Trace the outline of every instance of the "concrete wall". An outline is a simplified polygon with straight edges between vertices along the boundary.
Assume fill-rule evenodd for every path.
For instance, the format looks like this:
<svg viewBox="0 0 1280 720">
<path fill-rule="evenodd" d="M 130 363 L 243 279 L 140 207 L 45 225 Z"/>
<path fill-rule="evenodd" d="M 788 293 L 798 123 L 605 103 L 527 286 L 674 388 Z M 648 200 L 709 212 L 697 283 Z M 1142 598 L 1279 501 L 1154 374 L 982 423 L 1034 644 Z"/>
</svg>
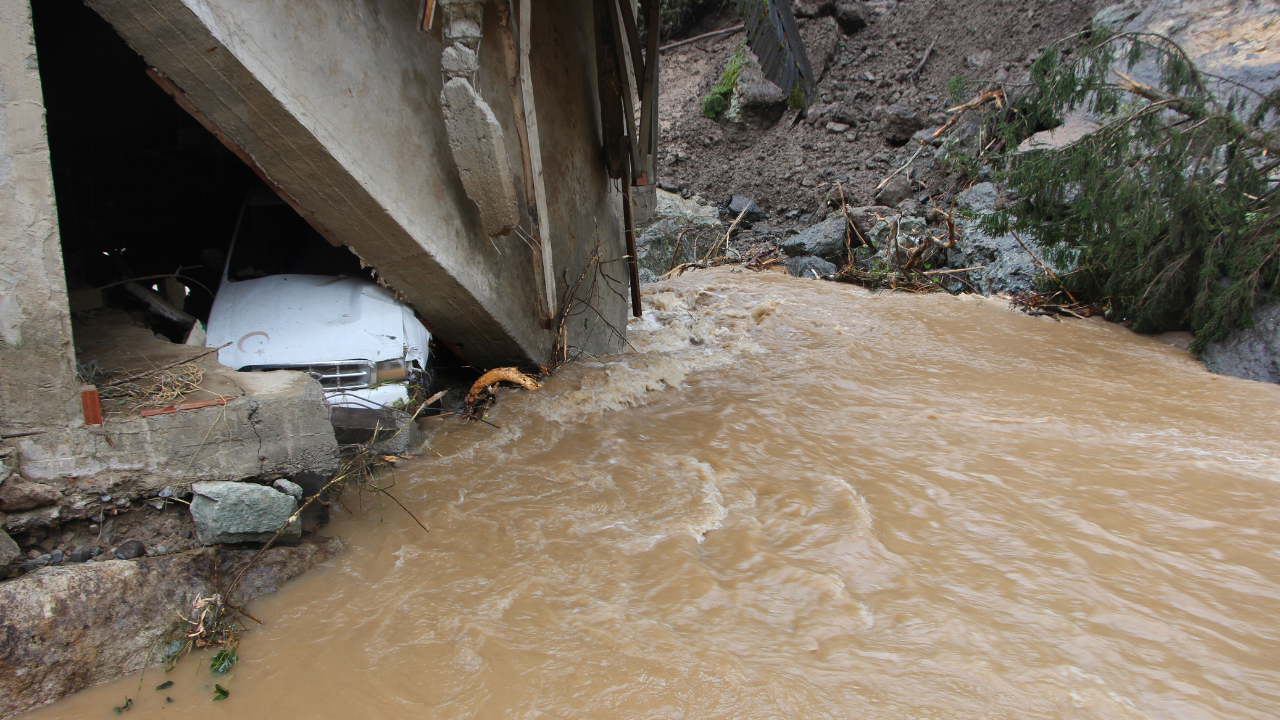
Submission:
<svg viewBox="0 0 1280 720">
<path fill-rule="evenodd" d="M 16 433 L 75 422 L 79 415 L 71 330 L 45 128 L 45 117 L 30 10 L 27 0 L 0 0 L 0 433 Z"/>
<path fill-rule="evenodd" d="M 481 229 L 477 209 L 463 190 L 448 145 L 439 104 L 441 33 L 424 34 L 414 29 L 419 0 L 148 0 L 89 0 L 142 56 L 171 80 L 191 109 L 276 185 L 312 223 L 333 240 L 347 245 L 411 302 L 421 315 L 477 365 L 548 360 L 552 341 L 529 247 L 515 236 L 490 239 Z M 549 188 L 555 188 L 561 231 L 553 245 L 557 268 L 570 272 L 597 235 L 616 252 L 622 245 L 617 206 L 599 169 L 599 138 L 595 126 L 589 1 L 535 3 L 535 83 Z M 481 91 L 509 135 L 508 147 L 518 159 L 502 45 L 487 35 L 481 49 Z M 603 340 L 591 350 L 598 352 L 617 346 Z"/>
<path fill-rule="evenodd" d="M 570 350 L 583 350 L 594 355 L 621 351 L 630 306 L 622 222 L 622 194 L 620 184 L 608 180 L 603 155 L 596 86 L 594 25 L 591 0 L 545 0 L 534 4 L 531 60 L 541 138 L 554 245 L 557 288 L 562 295 L 576 284 L 593 254 L 599 253 L 599 267 L 590 269 L 578 290 L 579 303 L 570 309 L 574 314 L 565 324 Z M 620 335 L 606 327 L 607 321 Z"/>
</svg>

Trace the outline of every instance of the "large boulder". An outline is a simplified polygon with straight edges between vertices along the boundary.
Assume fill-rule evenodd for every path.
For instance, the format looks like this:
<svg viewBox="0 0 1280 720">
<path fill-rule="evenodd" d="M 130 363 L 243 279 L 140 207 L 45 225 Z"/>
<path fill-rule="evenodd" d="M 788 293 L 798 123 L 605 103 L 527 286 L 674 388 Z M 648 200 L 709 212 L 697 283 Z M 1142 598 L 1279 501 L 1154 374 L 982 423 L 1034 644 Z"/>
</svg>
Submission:
<svg viewBox="0 0 1280 720">
<path fill-rule="evenodd" d="M 190 508 L 200 542 L 207 545 L 212 544 L 268 541 L 287 522 L 298 506 L 294 498 L 267 486 L 244 482 L 194 482 L 191 487 L 193 495 Z M 301 533 L 301 524 L 296 518 L 286 529 L 281 537 L 298 537 Z"/>
<path fill-rule="evenodd" d="M 948 251 L 948 262 L 953 268 L 984 266 L 984 269 L 968 272 L 969 280 L 979 292 L 985 295 L 999 294 L 1014 295 L 1030 293 L 1036 290 L 1037 277 L 1043 273 L 1032 252 L 1041 260 L 1045 260 L 1043 249 L 1031 236 L 1020 236 L 1022 244 L 1012 235 L 991 236 L 978 228 L 979 218 L 995 211 L 999 192 L 995 185 L 989 182 L 978 184 L 958 194 L 956 200 L 958 207 L 969 212 L 971 217 L 957 220 L 957 246 Z"/>
<path fill-rule="evenodd" d="M 748 52 L 748 62 L 740 71 L 729 105 L 724 114 L 724 121 L 739 126 L 761 129 L 772 127 L 785 113 L 787 107 L 788 93 L 765 77 L 754 55 Z"/>
<path fill-rule="evenodd" d="M 824 220 L 807 228 L 799 233 L 784 240 L 781 244 L 781 248 L 786 255 L 793 257 L 814 256 L 830 259 L 838 258 L 846 252 L 848 245 L 847 224 L 841 213 L 832 213 Z"/>
<path fill-rule="evenodd" d="M 55 504 L 62 500 L 62 494 L 56 489 L 48 485 L 28 481 L 17 475 L 12 475 L 0 484 L 0 512 L 11 513 L 22 512 Z"/>
<path fill-rule="evenodd" d="M 1280 303 L 1272 303 L 1256 309 L 1253 314 L 1253 328 L 1236 330 L 1224 340 L 1207 343 L 1201 357 L 1207 368 L 1213 373 L 1264 382 L 1280 383 Z"/>
</svg>

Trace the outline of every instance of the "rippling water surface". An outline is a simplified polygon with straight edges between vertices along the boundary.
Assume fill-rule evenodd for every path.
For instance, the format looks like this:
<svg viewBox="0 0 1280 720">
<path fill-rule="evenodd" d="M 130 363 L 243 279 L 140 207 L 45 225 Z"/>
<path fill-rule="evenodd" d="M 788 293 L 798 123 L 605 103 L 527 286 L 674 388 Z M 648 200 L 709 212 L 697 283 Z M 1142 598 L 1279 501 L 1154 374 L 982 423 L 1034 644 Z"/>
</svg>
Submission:
<svg viewBox="0 0 1280 720">
<path fill-rule="evenodd" d="M 395 472 L 395 492 L 432 530 L 426 535 L 397 508 L 369 502 L 327 529 L 352 541 L 349 551 L 252 607 L 268 624 L 246 636 L 233 676 L 216 678 L 194 658 L 169 673 L 175 687 L 156 693 L 162 670 L 91 689 L 28 716 L 102 718 L 127 695 L 135 700 L 129 717 L 502 718 L 1272 718 L 1280 708 L 1280 387 L 1208 375 L 1189 355 L 1110 324 L 1025 317 L 996 300 L 870 293 L 847 286 L 717 269 L 647 288 L 645 317 L 629 326 L 634 352 L 568 366 L 539 392 L 505 394 L 486 425 L 434 421 L 431 452 Z M 215 680 L 232 692 L 226 702 L 209 702 Z"/>
</svg>

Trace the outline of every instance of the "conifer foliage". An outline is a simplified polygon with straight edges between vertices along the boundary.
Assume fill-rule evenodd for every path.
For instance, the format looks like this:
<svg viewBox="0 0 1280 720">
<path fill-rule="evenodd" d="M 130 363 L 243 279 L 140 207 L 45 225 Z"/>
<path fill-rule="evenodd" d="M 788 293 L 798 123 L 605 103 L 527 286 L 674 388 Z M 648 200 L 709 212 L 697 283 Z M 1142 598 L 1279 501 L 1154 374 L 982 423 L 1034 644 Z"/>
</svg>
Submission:
<svg viewBox="0 0 1280 720">
<path fill-rule="evenodd" d="M 1105 36 L 1096 33 L 1066 40 L 1046 50 L 1032 66 L 1030 88 L 1009 91 L 1011 102 L 995 121 L 1007 152 L 999 159 L 997 177 L 1010 190 L 1014 200 L 983 222 L 989 232 L 1023 231 L 1036 235 L 1060 265 L 1075 265 L 1057 279 L 1078 298 L 1110 304 L 1109 316 L 1145 333 L 1191 328 L 1195 335 L 1194 350 L 1226 335 L 1235 326 L 1248 327 L 1254 304 L 1280 297 L 1280 171 L 1280 89 L 1267 94 L 1197 69 L 1180 47 L 1163 36 L 1133 33 Z M 1101 118 L 1101 128 L 1064 148 L 1017 151 L 1019 143 L 1038 131 L 1051 128 L 1079 109 Z M 1145 85 L 1129 77 L 1137 70 L 1158 69 L 1159 83 Z"/>
</svg>

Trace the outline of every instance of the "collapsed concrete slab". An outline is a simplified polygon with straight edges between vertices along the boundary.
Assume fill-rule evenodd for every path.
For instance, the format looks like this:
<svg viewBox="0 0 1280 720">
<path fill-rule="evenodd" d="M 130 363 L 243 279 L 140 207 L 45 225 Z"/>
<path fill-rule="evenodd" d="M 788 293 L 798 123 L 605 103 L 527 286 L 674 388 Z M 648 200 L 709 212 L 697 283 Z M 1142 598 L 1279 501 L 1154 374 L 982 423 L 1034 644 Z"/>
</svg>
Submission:
<svg viewBox="0 0 1280 720">
<path fill-rule="evenodd" d="M 222 370 L 244 393 L 221 404 L 197 409 L 53 431 L 18 441 L 17 462 L 22 479 L 60 493 L 61 501 L 53 507 L 9 514 L 4 525 L 12 533 L 73 518 L 98 515 L 103 507 L 116 507 L 120 502 L 156 496 L 163 488 L 182 488 L 198 481 L 237 481 L 242 479 L 331 475 L 337 466 L 337 447 L 321 385 L 311 377 L 297 372 L 241 373 Z"/>
</svg>

